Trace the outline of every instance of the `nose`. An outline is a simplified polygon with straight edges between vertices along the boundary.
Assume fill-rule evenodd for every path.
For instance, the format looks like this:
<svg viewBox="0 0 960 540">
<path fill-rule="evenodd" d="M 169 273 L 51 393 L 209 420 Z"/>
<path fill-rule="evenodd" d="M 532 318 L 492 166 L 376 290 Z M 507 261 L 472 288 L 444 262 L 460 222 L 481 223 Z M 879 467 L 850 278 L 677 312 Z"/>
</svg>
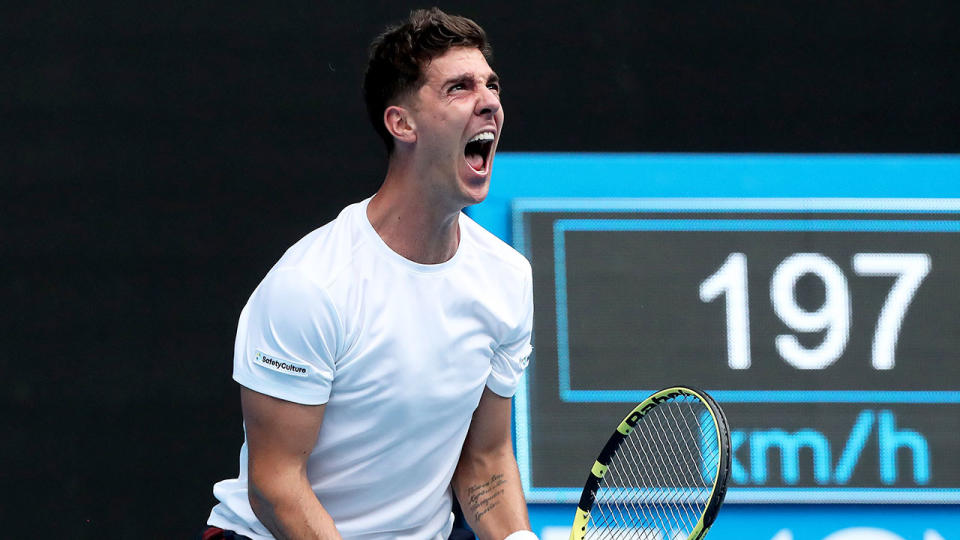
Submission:
<svg viewBox="0 0 960 540">
<path fill-rule="evenodd" d="M 475 112 L 478 115 L 483 116 L 488 114 L 492 115 L 499 111 L 500 107 L 500 100 L 498 95 L 484 84 L 479 92 Z"/>
</svg>

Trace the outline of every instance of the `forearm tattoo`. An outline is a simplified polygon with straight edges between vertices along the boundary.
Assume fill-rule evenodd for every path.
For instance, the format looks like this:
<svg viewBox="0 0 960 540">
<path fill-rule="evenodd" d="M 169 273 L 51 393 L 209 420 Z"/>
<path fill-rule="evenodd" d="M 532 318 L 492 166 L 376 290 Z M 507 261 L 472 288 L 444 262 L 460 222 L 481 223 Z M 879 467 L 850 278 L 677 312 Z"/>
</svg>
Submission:
<svg viewBox="0 0 960 540">
<path fill-rule="evenodd" d="M 482 517 L 499 504 L 499 498 L 504 492 L 503 486 L 506 482 L 503 474 L 494 474 L 489 480 L 483 483 L 470 486 L 467 489 L 468 502 L 467 506 L 469 511 L 473 514 L 475 522 L 478 522 Z"/>
</svg>

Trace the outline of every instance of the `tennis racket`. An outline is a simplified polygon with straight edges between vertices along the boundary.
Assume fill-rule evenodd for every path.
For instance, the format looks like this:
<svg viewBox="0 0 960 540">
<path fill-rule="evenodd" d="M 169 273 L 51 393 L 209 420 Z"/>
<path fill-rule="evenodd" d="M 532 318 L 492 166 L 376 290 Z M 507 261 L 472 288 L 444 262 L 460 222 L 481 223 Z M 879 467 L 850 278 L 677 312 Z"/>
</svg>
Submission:
<svg viewBox="0 0 960 540">
<path fill-rule="evenodd" d="M 606 443 L 592 467 L 581 496 L 569 540 L 698 540 L 704 537 L 714 521 L 725 496 L 730 463 L 730 437 L 726 419 L 719 405 L 704 391 L 685 386 L 675 386 L 658 391 L 639 404 L 626 416 Z"/>
</svg>

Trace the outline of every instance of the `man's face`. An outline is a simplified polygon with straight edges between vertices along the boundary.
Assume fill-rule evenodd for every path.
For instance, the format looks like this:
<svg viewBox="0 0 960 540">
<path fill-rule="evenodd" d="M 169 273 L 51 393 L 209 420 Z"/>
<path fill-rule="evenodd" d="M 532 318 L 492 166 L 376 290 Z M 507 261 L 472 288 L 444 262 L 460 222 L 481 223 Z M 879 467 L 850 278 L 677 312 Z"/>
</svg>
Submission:
<svg viewBox="0 0 960 540">
<path fill-rule="evenodd" d="M 498 78 L 477 48 L 455 47 L 431 61 L 425 68 L 425 84 L 416 92 L 412 101 L 412 116 L 416 130 L 415 159 L 427 173 L 433 188 L 440 189 L 459 204 L 469 205 L 481 202 L 487 195 L 492 164 L 504 117 L 500 102 L 500 87 Z"/>
</svg>

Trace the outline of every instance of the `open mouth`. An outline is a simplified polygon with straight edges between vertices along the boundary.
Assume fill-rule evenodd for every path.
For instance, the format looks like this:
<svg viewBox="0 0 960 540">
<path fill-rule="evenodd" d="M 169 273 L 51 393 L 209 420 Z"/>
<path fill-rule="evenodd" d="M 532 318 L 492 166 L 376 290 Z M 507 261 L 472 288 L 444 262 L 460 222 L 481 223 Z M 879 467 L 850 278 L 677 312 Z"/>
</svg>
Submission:
<svg viewBox="0 0 960 540">
<path fill-rule="evenodd" d="M 480 173 L 486 172 L 494 142 L 495 136 L 493 132 L 487 131 L 478 134 L 471 138 L 465 146 L 464 151 L 465 158 L 468 164 L 475 172 Z"/>
</svg>

